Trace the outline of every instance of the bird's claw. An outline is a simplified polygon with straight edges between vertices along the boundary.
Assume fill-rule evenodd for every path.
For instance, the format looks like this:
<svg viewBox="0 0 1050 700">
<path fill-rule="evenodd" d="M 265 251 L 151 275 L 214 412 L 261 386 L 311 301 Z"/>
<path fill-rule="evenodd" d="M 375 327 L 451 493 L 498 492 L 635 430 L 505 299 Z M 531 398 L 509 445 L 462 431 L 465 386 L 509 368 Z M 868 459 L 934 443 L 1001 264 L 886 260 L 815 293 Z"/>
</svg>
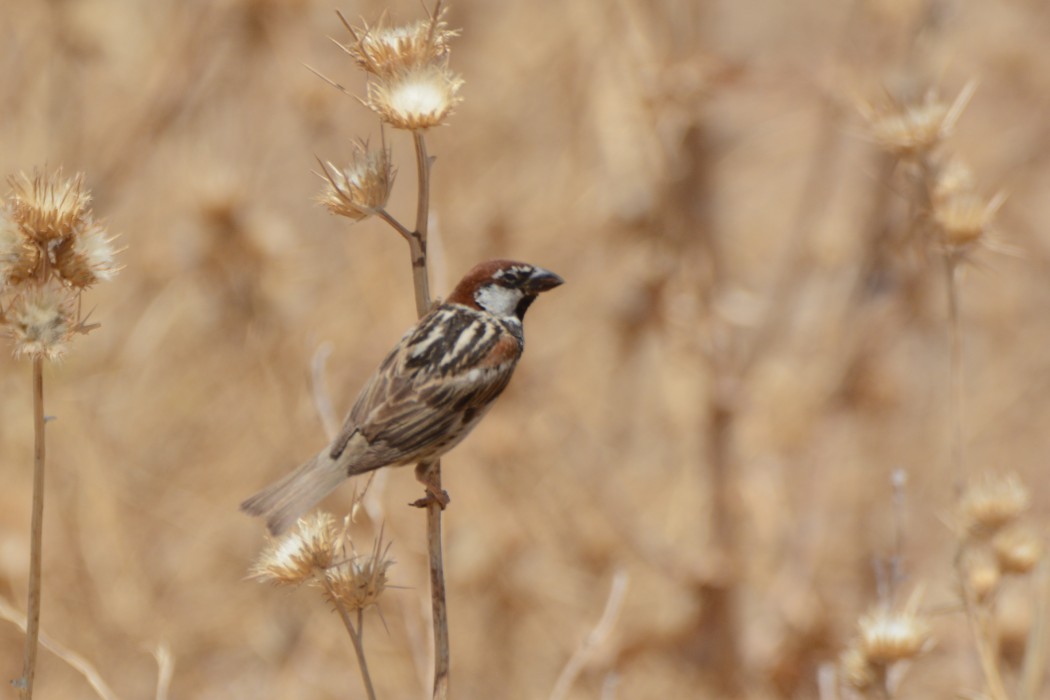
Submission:
<svg viewBox="0 0 1050 700">
<path fill-rule="evenodd" d="M 439 473 L 437 469 L 438 462 L 423 462 L 416 466 L 416 477 L 424 486 L 427 493 L 424 497 L 413 502 L 409 505 L 420 508 L 426 508 L 433 504 L 438 505 L 441 510 L 445 509 L 450 502 L 448 492 L 441 488 Z"/>
<path fill-rule="evenodd" d="M 436 504 L 442 511 L 446 508 L 450 502 L 450 496 L 444 489 L 434 490 L 430 484 L 425 484 L 426 488 L 426 495 L 409 504 L 414 507 L 421 508 L 427 508 L 432 504 Z"/>
</svg>

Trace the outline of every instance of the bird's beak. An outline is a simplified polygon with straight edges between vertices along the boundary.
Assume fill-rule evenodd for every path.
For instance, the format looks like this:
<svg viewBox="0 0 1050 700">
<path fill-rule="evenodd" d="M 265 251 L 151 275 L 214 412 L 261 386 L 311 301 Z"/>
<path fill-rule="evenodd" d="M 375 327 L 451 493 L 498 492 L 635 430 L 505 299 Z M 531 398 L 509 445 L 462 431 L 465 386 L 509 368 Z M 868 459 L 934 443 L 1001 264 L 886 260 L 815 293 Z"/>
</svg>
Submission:
<svg viewBox="0 0 1050 700">
<path fill-rule="evenodd" d="M 536 294 L 547 291 L 563 284 L 564 280 L 558 275 L 542 268 L 536 267 L 524 285 L 526 293 L 531 294 Z"/>
</svg>

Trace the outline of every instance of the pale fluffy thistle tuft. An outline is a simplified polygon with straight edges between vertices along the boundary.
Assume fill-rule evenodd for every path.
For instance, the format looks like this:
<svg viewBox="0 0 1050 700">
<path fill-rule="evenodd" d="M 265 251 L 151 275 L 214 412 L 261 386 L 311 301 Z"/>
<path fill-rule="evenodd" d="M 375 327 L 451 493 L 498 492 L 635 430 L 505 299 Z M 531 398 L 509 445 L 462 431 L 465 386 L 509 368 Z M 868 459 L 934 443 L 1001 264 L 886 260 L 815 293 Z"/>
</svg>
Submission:
<svg viewBox="0 0 1050 700">
<path fill-rule="evenodd" d="M 995 532 L 1005 525 L 1014 521 L 1029 508 L 1030 498 L 1028 490 L 1015 474 L 1005 475 L 985 474 L 970 483 L 962 495 L 958 508 L 958 514 L 962 525 L 970 533 L 976 535 L 985 535 Z"/>
<path fill-rule="evenodd" d="M 115 250 L 112 244 L 114 239 L 110 237 L 102 226 L 93 221 L 88 221 L 76 234 L 64 240 L 55 248 L 54 255 L 55 268 L 60 277 L 76 288 L 83 289 L 101 281 L 107 281 L 113 278 L 119 269 L 115 261 Z"/>
<path fill-rule="evenodd" d="M 394 73 L 377 79 L 369 83 L 366 104 L 386 122 L 397 128 L 415 131 L 441 125 L 451 113 L 453 108 L 461 99 L 457 94 L 464 81 L 444 65 L 433 64 Z"/>
<path fill-rule="evenodd" d="M 358 221 L 374 214 L 385 207 L 391 191 L 396 173 L 391 163 L 389 149 L 382 147 L 376 150 L 370 149 L 367 142 L 358 141 L 353 144 L 353 154 L 349 165 L 341 170 L 330 163 L 322 166 L 327 185 L 317 200 L 331 212 Z"/>
<path fill-rule="evenodd" d="M 971 190 L 957 190 L 946 196 L 935 197 L 933 203 L 933 218 L 943 244 L 950 249 L 966 249 L 979 242 L 989 229 L 992 219 L 1005 200 L 1005 196 L 1001 193 L 988 200 Z"/>
<path fill-rule="evenodd" d="M 896 612 L 885 608 L 877 608 L 860 619 L 858 646 L 870 664 L 878 666 L 888 666 L 895 663 L 913 658 L 924 650 L 930 638 L 930 630 L 927 623 L 910 610 Z"/>
<path fill-rule="evenodd" d="M 25 356 L 42 356 L 52 361 L 63 355 L 73 334 L 79 329 L 76 314 L 76 297 L 68 289 L 55 283 L 42 285 L 30 285 L 17 296 L 4 315 L 4 322 L 14 342 L 16 355 Z"/>
<path fill-rule="evenodd" d="M 10 179 L 12 194 L 9 205 L 10 214 L 24 235 L 41 244 L 66 238 L 73 235 L 78 228 L 84 225 L 89 214 L 90 195 L 82 188 L 82 175 L 78 174 L 69 179 L 64 179 L 60 170 L 49 178 L 38 172 L 31 177 L 23 173 Z"/>
<path fill-rule="evenodd" d="M 324 575 L 325 570 L 333 564 L 337 549 L 337 532 L 335 520 L 329 513 L 317 512 L 299 520 L 295 529 L 287 535 L 270 543 L 259 556 L 251 570 L 252 577 L 279 585 L 298 585 Z"/>
<path fill-rule="evenodd" d="M 362 610 L 376 603 L 387 587 L 387 570 L 394 562 L 388 557 L 390 545 L 382 542 L 382 531 L 374 542 L 371 553 L 367 555 L 358 554 L 353 549 L 347 528 L 348 522 L 344 522 L 345 558 L 331 566 L 325 573 L 326 583 L 326 595 L 333 604 L 337 602 L 349 611 Z"/>
<path fill-rule="evenodd" d="M 352 27 L 343 19 L 344 24 L 353 38 L 352 42 L 340 45 L 363 70 L 372 75 L 383 77 L 405 70 L 443 61 L 447 58 L 449 51 L 449 40 L 459 34 L 457 30 L 449 30 L 444 18 L 445 11 L 441 10 L 438 14 L 431 18 L 399 26 L 388 26 L 383 19 L 373 27 L 364 22 L 362 27 Z"/>
<path fill-rule="evenodd" d="M 892 99 L 884 106 L 877 108 L 870 105 L 862 105 L 861 110 L 868 123 L 872 139 L 884 150 L 900 158 L 908 159 L 926 156 L 951 134 L 959 117 L 973 95 L 975 84 L 970 82 L 951 104 L 938 100 L 933 92 L 928 92 L 919 104 L 908 104 Z"/>
</svg>

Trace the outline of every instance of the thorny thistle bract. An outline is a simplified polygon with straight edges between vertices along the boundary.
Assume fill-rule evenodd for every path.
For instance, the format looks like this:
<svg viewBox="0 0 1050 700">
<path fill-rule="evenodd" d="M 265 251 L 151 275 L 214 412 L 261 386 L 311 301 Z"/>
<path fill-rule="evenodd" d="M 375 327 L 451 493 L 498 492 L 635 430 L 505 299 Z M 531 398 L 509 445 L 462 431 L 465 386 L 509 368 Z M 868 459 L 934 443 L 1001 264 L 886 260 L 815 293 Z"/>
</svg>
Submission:
<svg viewBox="0 0 1050 700">
<path fill-rule="evenodd" d="M 325 512 L 316 512 L 299 520 L 297 528 L 287 535 L 272 542 L 260 555 L 252 569 L 251 575 L 260 580 L 284 586 L 295 586 L 305 583 L 323 588 L 325 599 L 350 611 L 362 610 L 377 603 L 387 586 L 387 571 L 394 562 L 388 558 L 389 544 L 383 544 L 382 532 L 375 540 L 370 554 L 362 555 L 357 552 L 350 536 L 348 519 L 339 527 L 331 515 Z"/>
<path fill-rule="evenodd" d="M 366 141 L 354 141 L 351 161 L 345 168 L 339 169 L 333 163 L 322 164 L 323 176 L 327 182 L 327 186 L 317 200 L 331 212 L 358 221 L 374 214 L 385 206 L 389 197 L 397 171 L 391 164 L 389 149 L 382 145 L 379 149 L 371 149 Z"/>
<path fill-rule="evenodd" d="M 383 18 L 374 27 L 363 22 L 363 27 L 353 27 L 343 19 L 344 24 L 354 40 L 346 44 L 339 44 L 353 59 L 361 69 L 374 76 L 385 77 L 400 71 L 424 66 L 446 59 L 449 52 L 449 40 L 458 35 L 458 31 L 449 30 L 444 20 L 445 10 L 442 9 L 430 18 L 398 26 L 388 26 Z"/>
</svg>

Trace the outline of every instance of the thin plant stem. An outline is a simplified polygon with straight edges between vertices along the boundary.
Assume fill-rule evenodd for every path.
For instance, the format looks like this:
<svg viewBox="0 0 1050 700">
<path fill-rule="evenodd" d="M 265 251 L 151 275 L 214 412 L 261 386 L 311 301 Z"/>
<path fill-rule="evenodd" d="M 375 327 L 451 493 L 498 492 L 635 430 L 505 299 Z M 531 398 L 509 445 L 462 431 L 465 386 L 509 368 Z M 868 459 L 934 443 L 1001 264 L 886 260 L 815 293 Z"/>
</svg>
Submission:
<svg viewBox="0 0 1050 700">
<path fill-rule="evenodd" d="M 427 539 L 431 594 L 435 658 L 433 696 L 434 700 L 444 700 L 448 695 L 450 658 L 444 573 L 443 568 L 441 515 L 444 506 L 432 497 L 426 500 Z M 418 179 L 416 227 L 408 239 L 412 264 L 417 312 L 421 318 L 431 309 L 427 263 L 427 240 L 429 211 L 430 171 L 432 160 L 428 155 L 423 132 L 417 131 L 413 133 L 416 154 Z M 429 473 L 428 484 L 440 492 L 441 488 L 440 460 L 436 460 L 428 465 L 418 467 Z"/>
<path fill-rule="evenodd" d="M 427 152 L 424 135 L 421 131 L 413 132 L 417 164 L 418 184 L 417 192 L 418 196 L 415 232 L 410 233 L 409 242 L 411 256 L 417 313 L 421 317 L 429 311 L 431 303 L 427 264 L 427 244 L 429 213 L 430 169 L 432 161 Z"/>
<path fill-rule="evenodd" d="M 92 688 L 101 700 L 120 700 L 119 697 L 105 681 L 92 663 L 81 655 L 42 632 L 39 636 L 40 646 L 49 651 L 83 677 Z M 28 627 L 23 615 L 6 599 L 0 597 L 0 618 L 15 625 L 25 633 Z"/>
<path fill-rule="evenodd" d="M 41 578 L 45 459 L 45 424 L 43 398 L 43 356 L 34 354 L 32 367 L 33 377 L 34 420 L 35 443 L 34 454 L 33 497 L 31 525 L 31 543 L 25 656 L 21 682 L 20 697 L 24 700 L 31 700 L 36 668 L 39 636 L 41 601 Z"/>
<path fill-rule="evenodd" d="M 360 670 L 367 695 L 370 700 L 376 700 L 376 696 L 370 675 L 363 645 L 363 618 L 362 611 L 358 610 L 358 628 L 356 629 L 345 607 L 340 600 L 326 578 L 319 576 L 327 593 L 337 610 L 352 641 L 358 661 Z"/>
<path fill-rule="evenodd" d="M 995 656 L 990 637 L 987 621 L 981 611 L 975 595 L 966 578 L 966 574 L 962 569 L 962 557 L 961 553 L 956 556 L 956 570 L 961 586 L 967 619 L 977 652 L 982 672 L 984 676 L 989 698 L 993 700 L 1009 700 L 1009 696 L 1006 690 Z"/>
<path fill-rule="evenodd" d="M 952 466 L 956 479 L 961 479 L 963 474 L 963 401 L 962 360 L 962 348 L 957 276 L 959 257 L 950 251 L 945 258 L 945 267 L 949 314 L 950 354 L 950 392 L 952 433 L 951 442 L 951 452 Z"/>
<path fill-rule="evenodd" d="M 409 245 L 417 314 L 420 318 L 429 312 L 432 304 L 430 293 L 427 260 L 427 242 L 429 211 L 430 173 L 432 158 L 428 155 L 423 131 L 415 131 L 413 135 L 417 165 L 417 207 L 415 229 L 410 231 L 384 209 L 377 209 L 376 215 L 397 231 Z M 444 505 L 428 493 L 428 497 L 417 503 L 425 504 L 427 512 L 427 537 L 435 653 L 433 696 L 434 700 L 444 700 L 448 695 L 450 659 L 442 549 L 441 515 Z M 440 460 L 417 465 L 417 475 L 427 474 L 427 485 L 440 494 L 441 490 Z"/>
<path fill-rule="evenodd" d="M 599 621 L 588 635 L 581 642 L 568 661 L 557 679 L 548 700 L 563 700 L 568 694 L 573 684 L 594 654 L 596 649 L 607 640 L 611 633 L 624 603 L 629 577 L 625 570 L 621 569 L 614 574 L 609 595 Z"/>
<path fill-rule="evenodd" d="M 448 696 L 450 656 L 444 574 L 443 573 L 441 505 L 432 497 L 427 504 L 427 540 L 430 570 L 431 595 L 435 650 L 433 698 L 437 700 L 445 700 Z M 435 462 L 432 467 L 434 480 L 430 482 L 440 485 L 440 462 Z"/>
</svg>

